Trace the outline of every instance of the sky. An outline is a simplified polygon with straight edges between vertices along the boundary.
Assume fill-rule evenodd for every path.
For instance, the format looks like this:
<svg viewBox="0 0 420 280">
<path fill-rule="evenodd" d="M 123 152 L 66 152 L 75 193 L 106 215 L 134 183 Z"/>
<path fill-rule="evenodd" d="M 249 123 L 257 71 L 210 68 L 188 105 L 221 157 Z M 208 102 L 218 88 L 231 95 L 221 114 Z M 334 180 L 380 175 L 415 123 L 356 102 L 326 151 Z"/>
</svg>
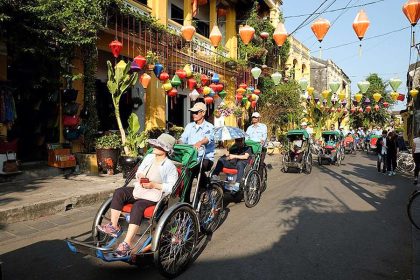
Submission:
<svg viewBox="0 0 420 280">
<path fill-rule="evenodd" d="M 383 80 L 387 81 L 391 78 L 400 78 L 403 82 L 398 91 L 407 94 L 406 81 L 406 75 L 409 63 L 414 63 L 418 58 L 417 51 L 412 48 L 410 62 L 410 28 L 384 36 L 362 41 L 362 53 L 359 57 L 359 42 L 329 50 L 327 48 L 347 43 L 359 41 L 352 27 L 353 22 L 359 10 L 364 9 L 370 21 L 370 26 L 365 35 L 365 39 L 411 26 L 402 11 L 402 6 L 408 0 L 384 0 L 377 3 L 361 7 L 347 9 L 330 28 L 322 43 L 322 59 L 331 59 L 350 77 L 352 94 L 358 92 L 357 82 L 363 80 L 371 73 L 377 73 Z M 324 0 L 283 0 L 282 8 L 284 17 L 305 14 L 311 14 Z M 311 29 L 312 20 L 308 25 L 296 31 L 293 35 L 310 49 L 312 56 L 319 57 L 319 44 Z M 327 11 L 346 7 L 350 1 L 349 7 L 374 2 L 379 0 L 336 0 Z M 295 18 L 285 18 L 286 29 L 290 33 L 305 20 L 307 16 Z M 329 12 L 315 17 L 322 17 L 328 19 L 331 23 L 344 11 Z M 398 111 L 406 108 L 406 102 L 398 102 L 393 109 Z M 415 29 L 417 35 L 416 42 L 420 41 L 420 29 L 417 25 Z M 335 0 L 328 0 L 319 11 L 322 11 Z"/>
</svg>

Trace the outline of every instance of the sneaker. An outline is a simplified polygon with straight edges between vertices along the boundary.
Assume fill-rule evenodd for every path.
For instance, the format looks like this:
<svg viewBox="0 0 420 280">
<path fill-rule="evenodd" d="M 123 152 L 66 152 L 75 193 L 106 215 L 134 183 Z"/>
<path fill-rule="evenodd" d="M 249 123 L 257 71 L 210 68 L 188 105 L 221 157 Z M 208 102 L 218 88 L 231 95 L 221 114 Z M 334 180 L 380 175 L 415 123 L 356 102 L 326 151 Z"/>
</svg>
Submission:
<svg viewBox="0 0 420 280">
<path fill-rule="evenodd" d="M 212 175 L 211 177 L 211 181 L 220 181 L 220 177 L 217 175 Z"/>
<path fill-rule="evenodd" d="M 101 226 L 103 225 L 97 225 L 97 229 L 103 233 L 104 233 L 114 238 L 118 237 L 121 232 L 121 228 L 118 226 L 116 229 L 113 225 L 112 227 L 112 223 L 108 223 L 108 224 Z"/>
<path fill-rule="evenodd" d="M 126 257 L 130 255 L 131 249 L 127 242 L 123 242 L 119 244 L 115 252 L 115 256 L 118 257 Z"/>
</svg>

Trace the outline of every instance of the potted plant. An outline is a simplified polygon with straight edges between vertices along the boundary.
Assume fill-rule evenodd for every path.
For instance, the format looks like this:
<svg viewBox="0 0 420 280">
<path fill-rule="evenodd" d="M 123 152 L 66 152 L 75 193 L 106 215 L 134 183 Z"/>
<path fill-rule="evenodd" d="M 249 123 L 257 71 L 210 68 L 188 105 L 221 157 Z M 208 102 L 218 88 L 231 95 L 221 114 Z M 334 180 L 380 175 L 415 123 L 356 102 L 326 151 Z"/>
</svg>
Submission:
<svg viewBox="0 0 420 280">
<path fill-rule="evenodd" d="M 237 63 L 235 60 L 229 59 L 231 60 L 227 60 L 225 63 L 225 66 L 230 69 L 233 70 L 235 70 L 236 69 L 238 64 Z"/>
<path fill-rule="evenodd" d="M 146 55 L 146 59 L 148 66 L 148 70 L 152 71 L 154 69 L 154 65 L 158 62 L 159 57 L 158 56 L 155 52 L 149 50 Z"/>
<path fill-rule="evenodd" d="M 126 140 L 124 146 L 128 148 L 129 154 L 123 153 L 125 154 L 120 157 L 119 161 L 123 174 L 124 179 L 141 159 L 140 155 L 139 150 L 145 147 L 146 142 L 147 138 L 147 132 L 143 132 L 139 133 L 140 128 L 140 124 L 138 118 L 138 117 L 135 113 L 131 113 L 128 119 L 128 127 L 127 131 Z"/>
<path fill-rule="evenodd" d="M 111 175 L 115 174 L 119 156 L 120 154 L 121 140 L 120 136 L 114 133 L 109 133 L 111 134 L 106 134 L 100 137 L 96 141 L 96 152 L 99 171 Z"/>
<path fill-rule="evenodd" d="M 237 120 L 237 126 L 241 128 L 242 128 L 243 125 L 242 120 L 243 114 L 243 110 L 240 106 L 236 106 L 233 110 L 233 114 L 236 118 Z"/>
</svg>

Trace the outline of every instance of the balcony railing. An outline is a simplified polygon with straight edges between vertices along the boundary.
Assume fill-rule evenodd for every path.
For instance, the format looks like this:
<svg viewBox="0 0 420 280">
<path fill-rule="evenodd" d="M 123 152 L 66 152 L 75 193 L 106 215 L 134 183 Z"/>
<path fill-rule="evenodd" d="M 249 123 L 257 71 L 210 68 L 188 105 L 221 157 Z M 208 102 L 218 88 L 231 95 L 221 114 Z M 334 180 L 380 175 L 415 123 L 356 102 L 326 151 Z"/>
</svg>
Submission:
<svg viewBox="0 0 420 280">
<path fill-rule="evenodd" d="M 151 10 L 148 6 L 137 2 L 138 1 L 130 0 L 126 0 L 124 3 L 126 6 L 127 7 L 133 11 L 133 12 L 138 13 L 142 15 L 147 16 L 151 14 Z"/>
<path fill-rule="evenodd" d="M 200 53 L 205 55 L 207 56 L 211 56 L 215 55 L 215 50 L 214 52 L 213 47 L 209 39 L 201 35 L 196 33 L 194 36 L 193 41 L 193 48 L 196 53 Z M 172 31 L 181 36 L 181 31 L 182 25 L 172 20 L 168 19 L 168 26 L 167 24 L 168 29 Z M 227 48 L 223 47 L 219 47 L 218 52 L 221 56 L 225 57 L 229 57 L 229 52 Z"/>
</svg>

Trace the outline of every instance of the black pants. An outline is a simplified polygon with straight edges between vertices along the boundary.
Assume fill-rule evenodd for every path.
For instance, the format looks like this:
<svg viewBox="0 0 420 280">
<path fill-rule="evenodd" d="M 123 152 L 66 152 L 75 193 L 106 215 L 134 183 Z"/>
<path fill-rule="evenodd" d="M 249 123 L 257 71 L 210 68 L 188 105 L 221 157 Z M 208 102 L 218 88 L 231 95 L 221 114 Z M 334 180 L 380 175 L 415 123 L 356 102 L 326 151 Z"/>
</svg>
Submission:
<svg viewBox="0 0 420 280">
<path fill-rule="evenodd" d="M 141 199 L 134 199 L 133 194 L 134 187 L 123 187 L 115 190 L 112 200 L 111 204 L 111 208 L 116 210 L 121 211 L 124 205 L 129 203 L 133 204 L 130 215 L 130 224 L 140 225 L 144 214 L 145 209 L 157 203 L 149 200 Z"/>
<path fill-rule="evenodd" d="M 243 177 L 245 168 L 247 164 L 248 160 L 239 160 L 235 162 L 229 160 L 224 156 L 219 159 L 213 172 L 214 175 L 219 175 L 223 168 L 223 167 L 228 168 L 237 169 L 238 171 L 236 179 L 236 182 L 240 183 Z"/>
<path fill-rule="evenodd" d="M 378 172 L 381 172 L 381 165 L 383 166 L 382 168 L 382 172 L 384 173 L 386 172 L 387 162 L 387 155 L 384 155 L 378 154 L 377 167 Z"/>
<path fill-rule="evenodd" d="M 205 172 L 209 171 L 212 167 L 214 162 L 208 159 L 203 159 L 203 163 L 201 173 L 199 185 L 200 188 L 205 187 L 208 181 L 208 180 L 207 176 Z M 200 171 L 200 166 L 198 163 L 198 165 L 194 167 L 191 171 L 192 173 L 192 177 L 187 188 L 185 198 L 185 202 L 190 203 L 191 197 L 191 192 L 193 180 L 193 178 L 198 178 L 198 175 Z"/>
<path fill-rule="evenodd" d="M 387 169 L 389 172 L 394 171 L 395 171 L 397 163 L 397 156 L 396 152 L 389 152 L 387 155 L 386 161 L 387 163 Z"/>
<path fill-rule="evenodd" d="M 413 156 L 415 163 L 415 167 L 414 174 L 415 178 L 417 178 L 419 174 L 420 168 L 420 153 L 414 153 Z"/>
</svg>

